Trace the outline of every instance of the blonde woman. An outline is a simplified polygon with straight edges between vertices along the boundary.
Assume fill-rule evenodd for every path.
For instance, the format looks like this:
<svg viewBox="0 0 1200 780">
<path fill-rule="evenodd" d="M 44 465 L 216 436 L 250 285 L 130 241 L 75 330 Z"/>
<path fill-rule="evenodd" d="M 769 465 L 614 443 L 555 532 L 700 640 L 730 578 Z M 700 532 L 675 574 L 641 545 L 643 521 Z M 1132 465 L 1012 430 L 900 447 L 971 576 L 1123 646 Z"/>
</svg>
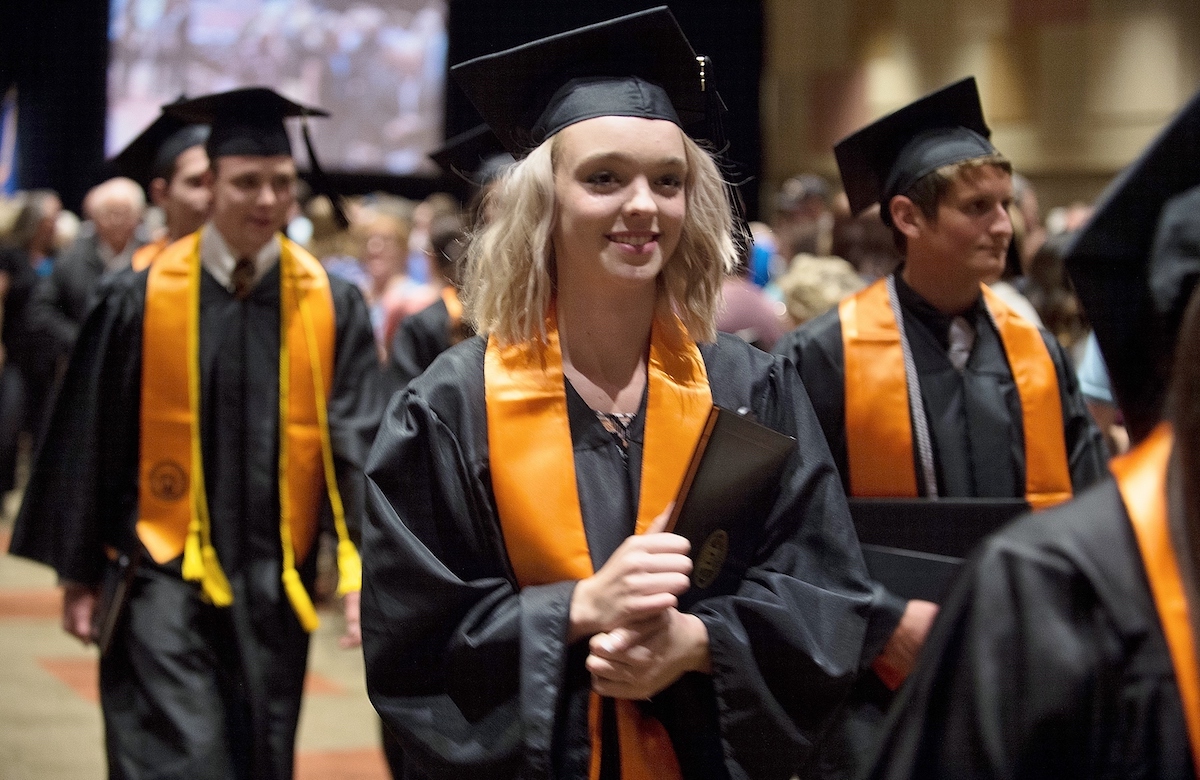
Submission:
<svg viewBox="0 0 1200 780">
<path fill-rule="evenodd" d="M 790 366 L 713 329 L 720 284 L 735 255 L 728 198 L 713 158 L 682 132 L 677 106 L 696 103 L 700 66 L 664 8 L 615 20 L 460 66 L 458 76 L 494 130 L 516 152 L 527 137 L 537 146 L 505 175 L 495 196 L 495 219 L 471 244 L 464 282 L 467 312 L 483 334 L 451 348 L 393 401 L 370 460 L 371 519 L 364 532 L 364 628 L 369 692 L 383 719 L 405 747 L 413 776 L 613 778 L 791 777 L 803 768 L 823 727 L 851 684 L 863 640 L 869 591 L 840 486 L 803 389 Z M 700 428 L 712 405 L 750 409 L 761 422 L 801 440 L 777 489 L 763 497 L 731 552 L 747 569 L 738 587 L 679 609 L 692 570 L 687 540 L 663 530 Z M 508 123 L 505 111 L 556 92 L 529 71 L 571 79 L 526 119 Z M 653 52 L 614 78 L 612 62 L 579 61 L 579 52 Z"/>
</svg>

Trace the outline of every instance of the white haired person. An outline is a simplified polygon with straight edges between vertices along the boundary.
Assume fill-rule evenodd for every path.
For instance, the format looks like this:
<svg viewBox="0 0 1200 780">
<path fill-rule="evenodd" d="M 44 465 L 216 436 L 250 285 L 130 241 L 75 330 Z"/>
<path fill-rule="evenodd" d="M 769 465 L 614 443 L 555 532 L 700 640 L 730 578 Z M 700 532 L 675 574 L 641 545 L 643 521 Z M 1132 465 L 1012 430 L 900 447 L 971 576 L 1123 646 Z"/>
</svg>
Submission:
<svg viewBox="0 0 1200 780">
<path fill-rule="evenodd" d="M 390 405 L 368 462 L 369 520 L 364 529 L 363 624 L 368 690 L 384 721 L 404 746 L 412 777 L 701 778 L 789 778 L 803 770 L 823 729 L 849 689 L 861 650 L 870 591 L 836 471 L 799 378 L 789 365 L 713 328 L 720 284 L 736 258 L 729 199 L 714 159 L 680 129 L 716 101 L 710 77 L 665 7 L 587 27 L 456 66 L 456 78 L 508 149 L 524 157 L 507 171 L 495 194 L 493 220 L 469 246 L 464 281 L 465 310 L 480 334 L 447 350 Z M 750 410 L 760 423 L 800 440 L 778 480 L 746 518 L 744 573 L 721 595 L 693 599 L 689 542 L 663 528 L 711 406 Z"/>
</svg>

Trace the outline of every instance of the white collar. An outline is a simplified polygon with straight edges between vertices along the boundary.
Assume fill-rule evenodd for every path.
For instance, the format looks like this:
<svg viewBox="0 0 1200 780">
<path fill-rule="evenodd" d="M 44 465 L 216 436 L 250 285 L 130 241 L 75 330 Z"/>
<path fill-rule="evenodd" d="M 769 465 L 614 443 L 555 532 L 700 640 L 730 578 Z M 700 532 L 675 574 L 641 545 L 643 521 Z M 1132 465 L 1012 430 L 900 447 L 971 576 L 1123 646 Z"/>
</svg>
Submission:
<svg viewBox="0 0 1200 780">
<path fill-rule="evenodd" d="M 234 256 L 227 243 L 216 227 L 210 221 L 202 229 L 200 241 L 200 258 L 202 266 L 214 279 L 228 290 L 233 293 L 231 275 L 238 258 Z M 281 250 L 280 236 L 276 234 L 252 257 L 255 268 L 254 284 L 258 283 L 279 261 Z"/>
</svg>

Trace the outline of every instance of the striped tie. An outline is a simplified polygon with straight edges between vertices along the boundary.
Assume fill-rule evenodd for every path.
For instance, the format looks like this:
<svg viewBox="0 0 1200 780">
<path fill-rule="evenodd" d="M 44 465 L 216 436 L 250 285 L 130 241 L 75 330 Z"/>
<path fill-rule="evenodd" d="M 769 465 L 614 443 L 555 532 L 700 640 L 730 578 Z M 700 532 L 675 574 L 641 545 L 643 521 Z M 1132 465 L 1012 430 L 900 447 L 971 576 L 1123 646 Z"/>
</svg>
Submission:
<svg viewBox="0 0 1200 780">
<path fill-rule="evenodd" d="M 254 286 L 255 268 L 253 260 L 249 258 L 242 258 L 237 260 L 231 275 L 234 297 L 240 300 L 245 298 Z"/>
</svg>

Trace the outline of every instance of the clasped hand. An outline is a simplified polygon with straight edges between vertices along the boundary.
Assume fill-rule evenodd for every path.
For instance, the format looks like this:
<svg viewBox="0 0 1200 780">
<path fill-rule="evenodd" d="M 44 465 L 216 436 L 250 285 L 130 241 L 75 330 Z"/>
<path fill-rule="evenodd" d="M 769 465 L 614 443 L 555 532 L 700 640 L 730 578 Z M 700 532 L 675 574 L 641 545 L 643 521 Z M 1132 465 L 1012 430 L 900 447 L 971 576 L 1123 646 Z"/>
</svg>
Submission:
<svg viewBox="0 0 1200 780">
<path fill-rule="evenodd" d="M 604 696 L 631 699 L 647 699 L 670 685 L 687 671 L 710 671 L 707 629 L 697 616 L 678 612 L 678 596 L 688 589 L 692 564 L 687 555 L 690 545 L 685 538 L 663 532 L 669 517 L 670 506 L 651 525 L 644 534 L 628 537 L 598 572 L 577 584 L 570 605 L 570 641 L 590 636 L 586 666 L 592 677 L 594 691 Z"/>
</svg>

